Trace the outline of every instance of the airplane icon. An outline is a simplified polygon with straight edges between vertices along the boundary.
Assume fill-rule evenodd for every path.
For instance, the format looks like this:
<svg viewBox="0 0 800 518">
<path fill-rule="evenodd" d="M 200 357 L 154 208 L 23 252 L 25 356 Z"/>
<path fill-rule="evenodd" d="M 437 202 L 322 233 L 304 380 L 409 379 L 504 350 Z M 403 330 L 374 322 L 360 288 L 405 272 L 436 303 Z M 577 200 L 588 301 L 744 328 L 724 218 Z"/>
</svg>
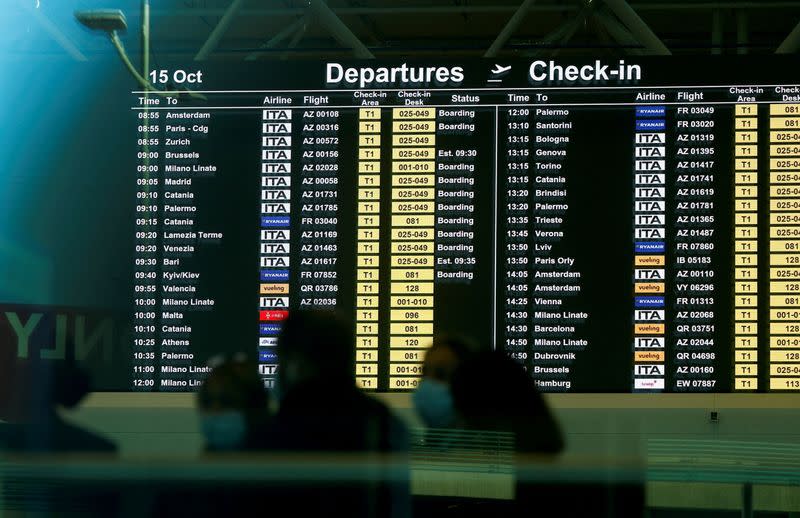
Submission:
<svg viewBox="0 0 800 518">
<path fill-rule="evenodd" d="M 490 72 L 492 78 L 487 80 L 489 82 L 501 82 L 503 76 L 507 75 L 511 69 L 511 65 L 505 67 L 498 64 L 495 64 L 493 69 Z"/>
<path fill-rule="evenodd" d="M 495 68 L 490 72 L 494 75 L 500 75 L 510 71 L 511 67 L 511 65 L 504 67 L 498 64 L 495 64 Z"/>
</svg>

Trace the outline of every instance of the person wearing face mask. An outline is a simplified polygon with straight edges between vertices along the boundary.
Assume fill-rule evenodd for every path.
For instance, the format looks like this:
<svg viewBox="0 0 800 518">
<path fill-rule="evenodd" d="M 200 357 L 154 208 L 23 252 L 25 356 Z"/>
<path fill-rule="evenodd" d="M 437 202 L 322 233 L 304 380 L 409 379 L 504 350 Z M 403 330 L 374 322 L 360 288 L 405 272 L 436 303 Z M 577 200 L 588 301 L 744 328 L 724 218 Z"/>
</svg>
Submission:
<svg viewBox="0 0 800 518">
<path fill-rule="evenodd" d="M 284 322 L 277 342 L 278 367 L 276 385 L 272 393 L 278 405 L 278 410 L 264 437 L 265 448 L 293 451 L 393 451 L 407 449 L 406 429 L 384 404 L 365 394 L 355 386 L 355 362 L 353 325 L 334 312 L 295 310 Z M 327 431 L 319 434 L 321 428 Z"/>
<path fill-rule="evenodd" d="M 437 337 L 430 348 L 426 351 L 422 369 L 422 379 L 412 397 L 415 410 L 425 425 L 430 428 L 447 428 L 456 425 L 456 416 L 450 386 L 453 375 L 459 365 L 473 354 L 474 347 L 464 340 L 453 337 Z"/>
<path fill-rule="evenodd" d="M 399 470 L 404 473 L 409 441 L 406 427 L 384 404 L 360 390 L 355 383 L 354 325 L 339 314 L 328 311 L 293 310 L 283 323 L 277 344 L 278 367 L 275 394 L 278 405 L 277 413 L 262 438 L 262 445 L 266 450 L 286 452 L 345 454 L 345 458 L 363 459 L 368 463 L 384 454 L 400 464 Z M 407 517 L 411 511 L 407 474 L 401 473 L 398 478 L 386 479 L 377 476 L 373 479 L 337 480 L 320 485 L 311 483 L 298 487 L 276 485 L 264 499 L 270 502 L 270 510 L 279 514 L 284 511 L 294 516 L 330 516 L 344 514 L 350 517 Z"/>
<path fill-rule="evenodd" d="M 201 432 L 205 442 L 205 452 L 211 456 L 245 451 L 252 452 L 258 449 L 258 439 L 269 421 L 268 396 L 258 375 L 257 366 L 240 353 L 230 358 L 222 357 L 213 358 L 207 363 L 212 369 L 196 394 Z M 244 516 L 263 501 L 260 486 L 237 487 L 228 483 L 221 483 L 213 487 L 197 487 L 187 484 L 183 487 L 165 489 L 157 493 L 151 516 L 169 518 L 177 516 L 207 517 L 230 516 Z"/>
<path fill-rule="evenodd" d="M 267 395 L 257 374 L 257 366 L 243 358 L 235 358 L 219 363 L 207 377 L 197 395 L 200 415 L 200 427 L 206 443 L 206 450 L 210 452 L 220 452 L 253 449 L 257 443 L 260 430 L 265 426 L 268 418 Z"/>
</svg>

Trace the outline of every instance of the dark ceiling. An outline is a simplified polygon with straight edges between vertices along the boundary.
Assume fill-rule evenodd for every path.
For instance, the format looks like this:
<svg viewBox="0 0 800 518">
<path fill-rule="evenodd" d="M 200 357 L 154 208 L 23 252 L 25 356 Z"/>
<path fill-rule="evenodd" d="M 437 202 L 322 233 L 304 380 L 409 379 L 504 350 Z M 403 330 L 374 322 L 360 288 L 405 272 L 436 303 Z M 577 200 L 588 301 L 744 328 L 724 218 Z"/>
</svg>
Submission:
<svg viewBox="0 0 800 518">
<path fill-rule="evenodd" d="M 796 52 L 797 43 L 785 40 L 792 33 L 800 44 L 800 0 L 710 2 L 695 0 L 532 0 L 523 1 L 461 0 L 396 1 L 374 0 L 294 0 L 276 1 L 242 0 L 151 0 L 151 44 L 154 53 L 165 57 L 194 58 L 202 48 L 202 59 L 221 60 L 308 58 L 354 56 L 353 47 L 363 46 L 357 55 L 390 56 L 435 55 L 482 56 L 494 44 L 499 55 L 555 55 L 654 54 L 661 43 L 672 54 L 746 53 L 759 54 L 775 52 L 779 47 Z M 78 26 L 71 13 L 77 9 L 117 8 L 123 11 L 128 21 L 126 44 L 135 44 L 140 30 L 142 0 L 78 0 L 71 2 L 48 0 L 9 0 L 11 12 L 33 20 L 26 34 L 16 24 L 7 35 L 15 39 L 14 52 L 76 52 L 85 56 L 113 52 L 106 40 Z M 623 11 L 632 8 L 635 24 Z M 507 38 L 496 39 L 506 28 Z M 42 46 L 31 43 L 38 37 Z M 651 39 L 641 36 L 649 31 Z"/>
<path fill-rule="evenodd" d="M 482 56 L 524 2 L 498 2 L 490 0 L 432 0 L 428 1 L 330 0 L 327 4 L 348 29 L 376 56 L 441 53 Z M 694 0 L 661 1 L 632 0 L 629 4 L 672 53 L 737 53 L 773 53 L 800 20 L 800 1 L 705 2 Z M 648 52 L 604 0 L 540 0 L 525 2 L 527 8 L 502 48 L 502 54 L 530 55 L 535 53 L 582 54 L 633 52 Z M 292 23 L 300 25 L 261 56 L 285 55 L 289 50 L 294 56 L 342 54 L 342 44 L 332 37 L 329 25 L 307 1 L 264 2 L 244 1 L 210 57 L 235 59 L 259 48 Z M 182 9 L 155 9 L 154 39 L 169 49 L 183 49 L 188 41 L 203 43 L 231 5 L 231 0 L 193 0 L 182 2 Z"/>
</svg>

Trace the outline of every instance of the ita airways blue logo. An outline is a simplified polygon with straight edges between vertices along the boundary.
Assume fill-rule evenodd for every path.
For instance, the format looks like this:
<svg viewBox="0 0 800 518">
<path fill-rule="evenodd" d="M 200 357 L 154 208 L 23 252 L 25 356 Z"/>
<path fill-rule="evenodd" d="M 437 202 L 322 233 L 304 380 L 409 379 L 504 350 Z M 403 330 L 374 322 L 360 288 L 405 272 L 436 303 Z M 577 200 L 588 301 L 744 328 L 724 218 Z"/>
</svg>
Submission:
<svg viewBox="0 0 800 518">
<path fill-rule="evenodd" d="M 643 242 L 635 242 L 635 252 L 640 253 L 661 253 L 665 252 L 665 243 L 660 241 L 647 241 Z"/>
<path fill-rule="evenodd" d="M 261 226 L 264 228 L 273 228 L 290 227 L 290 216 L 261 216 Z"/>
<path fill-rule="evenodd" d="M 262 323 L 260 326 L 260 335 L 275 335 L 279 334 L 281 326 L 279 324 L 275 324 Z"/>
</svg>

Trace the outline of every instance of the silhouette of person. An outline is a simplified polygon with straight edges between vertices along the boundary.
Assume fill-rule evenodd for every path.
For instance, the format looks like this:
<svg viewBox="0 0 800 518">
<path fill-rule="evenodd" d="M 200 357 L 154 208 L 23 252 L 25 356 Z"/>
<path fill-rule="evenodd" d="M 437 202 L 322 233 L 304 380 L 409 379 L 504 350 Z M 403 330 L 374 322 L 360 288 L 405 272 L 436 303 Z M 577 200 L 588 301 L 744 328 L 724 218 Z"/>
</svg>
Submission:
<svg viewBox="0 0 800 518">
<path fill-rule="evenodd" d="M 408 435 L 405 427 L 382 403 L 359 390 L 355 383 L 355 363 L 353 326 L 333 312 L 300 311 L 291 312 L 283 324 L 277 343 L 278 369 L 276 389 L 279 408 L 264 437 L 263 447 L 272 450 L 306 452 L 396 453 L 402 458 L 408 447 Z M 336 481 L 327 486 L 301 487 L 293 491 L 277 492 L 276 505 L 295 514 L 325 516 L 343 513 L 349 516 L 405 516 L 410 512 L 407 473 L 392 481 L 378 480 Z"/>
<path fill-rule="evenodd" d="M 117 449 L 115 444 L 106 438 L 68 422 L 58 412 L 76 407 L 89 391 L 90 379 L 87 373 L 73 363 L 38 360 L 15 361 L 5 368 L 10 375 L 2 384 L 1 414 L 6 422 L 0 423 L 0 451 L 18 454 L 67 453 L 114 454 Z M 119 505 L 118 491 L 109 486 L 64 480 L 53 480 L 37 475 L 30 477 L 23 475 L 2 481 L 2 499 L 5 504 L 11 503 L 17 510 L 46 512 L 56 515 L 79 513 L 84 516 L 96 515 L 115 516 Z"/>
<path fill-rule="evenodd" d="M 204 381 L 196 396 L 201 431 L 205 441 L 205 452 L 212 455 L 247 451 L 256 448 L 269 419 L 268 397 L 258 373 L 256 364 L 248 360 L 244 354 L 238 353 L 231 357 L 219 356 L 213 358 L 207 363 L 213 368 Z M 212 487 L 188 484 L 183 486 L 163 488 L 157 494 L 154 516 L 172 517 L 182 515 L 197 517 L 228 515 L 237 516 L 248 514 L 251 509 L 257 508 L 264 501 L 261 489 L 253 484 L 219 482 Z"/>
<path fill-rule="evenodd" d="M 464 340 L 454 337 L 441 336 L 435 338 L 430 348 L 426 351 L 422 368 L 422 379 L 412 395 L 412 402 L 417 413 L 426 426 L 433 428 L 446 428 L 455 424 L 456 415 L 451 392 L 452 377 L 459 365 L 475 352 L 475 347 Z"/>
<path fill-rule="evenodd" d="M 77 406 L 90 391 L 90 379 L 87 373 L 72 362 L 52 362 L 41 360 L 37 361 L 20 361 L 15 364 L 13 380 L 10 388 L 14 393 L 5 399 L 6 407 L 2 410 L 7 422 L 0 425 L 0 449 L 24 452 L 115 452 L 117 448 L 113 442 L 99 435 L 67 422 L 59 413 L 59 409 L 71 409 Z"/>
<path fill-rule="evenodd" d="M 231 451 L 251 449 L 256 445 L 268 419 L 268 398 L 262 382 L 258 375 L 256 364 L 247 360 L 242 354 L 229 359 L 215 359 L 219 364 L 215 366 L 206 379 L 197 394 L 197 399 L 201 428 L 206 444 L 207 451 Z"/>
<path fill-rule="evenodd" d="M 275 392 L 280 406 L 267 438 L 269 447 L 287 450 L 354 451 L 405 451 L 407 444 L 406 427 L 379 401 L 366 395 L 356 387 L 354 372 L 355 359 L 354 348 L 355 339 L 350 328 L 342 318 L 330 312 L 293 311 L 284 323 L 278 339 L 277 351 L 279 363 Z M 319 433 L 318 425 L 324 427 L 326 433 Z"/>
<path fill-rule="evenodd" d="M 514 434 L 516 451 L 530 453 L 558 453 L 563 449 L 564 444 L 560 428 L 542 396 L 523 367 L 500 352 L 481 352 L 464 361 L 453 374 L 452 391 L 454 406 L 464 427 L 479 430 L 507 431 Z"/>
</svg>

